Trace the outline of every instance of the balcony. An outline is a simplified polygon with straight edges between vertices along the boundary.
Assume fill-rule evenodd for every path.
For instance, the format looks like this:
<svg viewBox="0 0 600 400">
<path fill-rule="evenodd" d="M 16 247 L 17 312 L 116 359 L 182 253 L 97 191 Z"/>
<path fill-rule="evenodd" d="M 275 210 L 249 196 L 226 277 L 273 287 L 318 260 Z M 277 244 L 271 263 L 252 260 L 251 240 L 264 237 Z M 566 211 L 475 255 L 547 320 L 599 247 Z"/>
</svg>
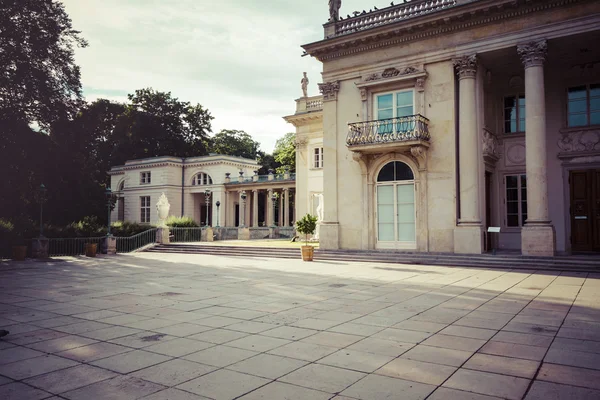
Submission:
<svg viewBox="0 0 600 400">
<path fill-rule="evenodd" d="M 227 176 L 224 183 L 225 185 L 229 185 L 250 184 L 255 183 L 278 182 L 286 182 L 295 181 L 296 175 L 295 173 L 284 173 L 282 174 L 256 175 L 248 177 L 241 176 L 236 178 L 231 178 Z"/>
<path fill-rule="evenodd" d="M 395 118 L 353 123 L 348 124 L 349 130 L 346 142 L 350 150 L 365 153 L 376 153 L 384 151 L 398 151 L 406 150 L 419 145 L 429 147 L 430 135 L 428 126 L 429 120 L 421 115 L 417 115 Z"/>
</svg>

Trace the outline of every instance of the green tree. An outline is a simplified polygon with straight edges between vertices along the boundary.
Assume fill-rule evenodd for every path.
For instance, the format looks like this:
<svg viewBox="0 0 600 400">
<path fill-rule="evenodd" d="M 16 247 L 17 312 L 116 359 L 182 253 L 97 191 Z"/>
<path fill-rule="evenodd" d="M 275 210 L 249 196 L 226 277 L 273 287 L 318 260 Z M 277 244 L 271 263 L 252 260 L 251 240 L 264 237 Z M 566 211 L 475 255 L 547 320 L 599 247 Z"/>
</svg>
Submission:
<svg viewBox="0 0 600 400">
<path fill-rule="evenodd" d="M 80 68 L 74 63 L 74 46 L 86 47 L 87 43 L 80 37 L 79 32 L 73 29 L 71 20 L 60 2 L 55 0 L 0 0 L 0 114 L 5 121 L 23 121 L 29 124 L 36 124 L 43 128 L 48 129 L 51 123 L 62 116 L 75 114 L 81 104 Z"/>
<path fill-rule="evenodd" d="M 220 154 L 256 159 L 259 155 L 259 150 L 260 144 L 256 141 L 246 132 L 239 130 L 222 130 L 211 139 L 211 151 Z"/>
<path fill-rule="evenodd" d="M 291 132 L 286 134 L 281 138 L 277 140 L 273 154 L 275 161 L 281 165 L 277 169 L 277 173 L 282 173 L 287 167 L 291 172 L 295 172 L 296 166 L 296 151 L 295 138 L 296 136 L 294 132 Z"/>
</svg>

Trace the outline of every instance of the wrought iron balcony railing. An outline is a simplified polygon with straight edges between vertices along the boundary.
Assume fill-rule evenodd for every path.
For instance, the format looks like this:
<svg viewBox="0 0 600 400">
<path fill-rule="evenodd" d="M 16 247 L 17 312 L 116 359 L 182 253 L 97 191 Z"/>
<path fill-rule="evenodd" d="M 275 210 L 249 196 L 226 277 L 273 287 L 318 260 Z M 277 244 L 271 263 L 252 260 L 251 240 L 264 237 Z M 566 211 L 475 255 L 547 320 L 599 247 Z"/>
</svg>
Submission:
<svg viewBox="0 0 600 400">
<path fill-rule="evenodd" d="M 428 126 L 429 120 L 421 115 L 417 114 L 412 116 L 353 123 L 349 123 L 349 130 L 346 142 L 348 146 L 380 144 L 385 143 L 421 140 L 429 142 L 430 136 Z"/>
</svg>

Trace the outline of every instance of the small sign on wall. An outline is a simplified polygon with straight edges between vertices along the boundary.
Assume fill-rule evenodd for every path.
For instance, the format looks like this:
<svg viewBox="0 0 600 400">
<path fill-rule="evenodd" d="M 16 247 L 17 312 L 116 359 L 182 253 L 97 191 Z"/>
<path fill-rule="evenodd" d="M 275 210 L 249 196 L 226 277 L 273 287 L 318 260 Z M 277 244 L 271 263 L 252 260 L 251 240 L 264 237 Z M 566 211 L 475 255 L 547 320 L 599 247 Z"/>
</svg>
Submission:
<svg viewBox="0 0 600 400">
<path fill-rule="evenodd" d="M 487 232 L 494 233 L 500 233 L 500 227 L 488 227 L 488 228 Z"/>
</svg>

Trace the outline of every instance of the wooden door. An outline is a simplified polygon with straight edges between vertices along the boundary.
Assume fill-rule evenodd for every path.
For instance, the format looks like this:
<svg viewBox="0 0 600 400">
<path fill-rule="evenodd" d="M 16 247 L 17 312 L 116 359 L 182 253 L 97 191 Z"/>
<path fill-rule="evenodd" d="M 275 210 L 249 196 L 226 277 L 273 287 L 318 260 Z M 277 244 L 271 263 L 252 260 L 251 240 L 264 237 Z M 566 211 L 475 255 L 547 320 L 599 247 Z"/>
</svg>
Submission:
<svg viewBox="0 0 600 400">
<path fill-rule="evenodd" d="M 571 242 L 573 251 L 600 251 L 600 170 L 584 170 L 580 171 L 571 171 L 569 179 L 570 185 L 570 192 L 571 201 L 570 205 L 571 225 Z"/>
</svg>

